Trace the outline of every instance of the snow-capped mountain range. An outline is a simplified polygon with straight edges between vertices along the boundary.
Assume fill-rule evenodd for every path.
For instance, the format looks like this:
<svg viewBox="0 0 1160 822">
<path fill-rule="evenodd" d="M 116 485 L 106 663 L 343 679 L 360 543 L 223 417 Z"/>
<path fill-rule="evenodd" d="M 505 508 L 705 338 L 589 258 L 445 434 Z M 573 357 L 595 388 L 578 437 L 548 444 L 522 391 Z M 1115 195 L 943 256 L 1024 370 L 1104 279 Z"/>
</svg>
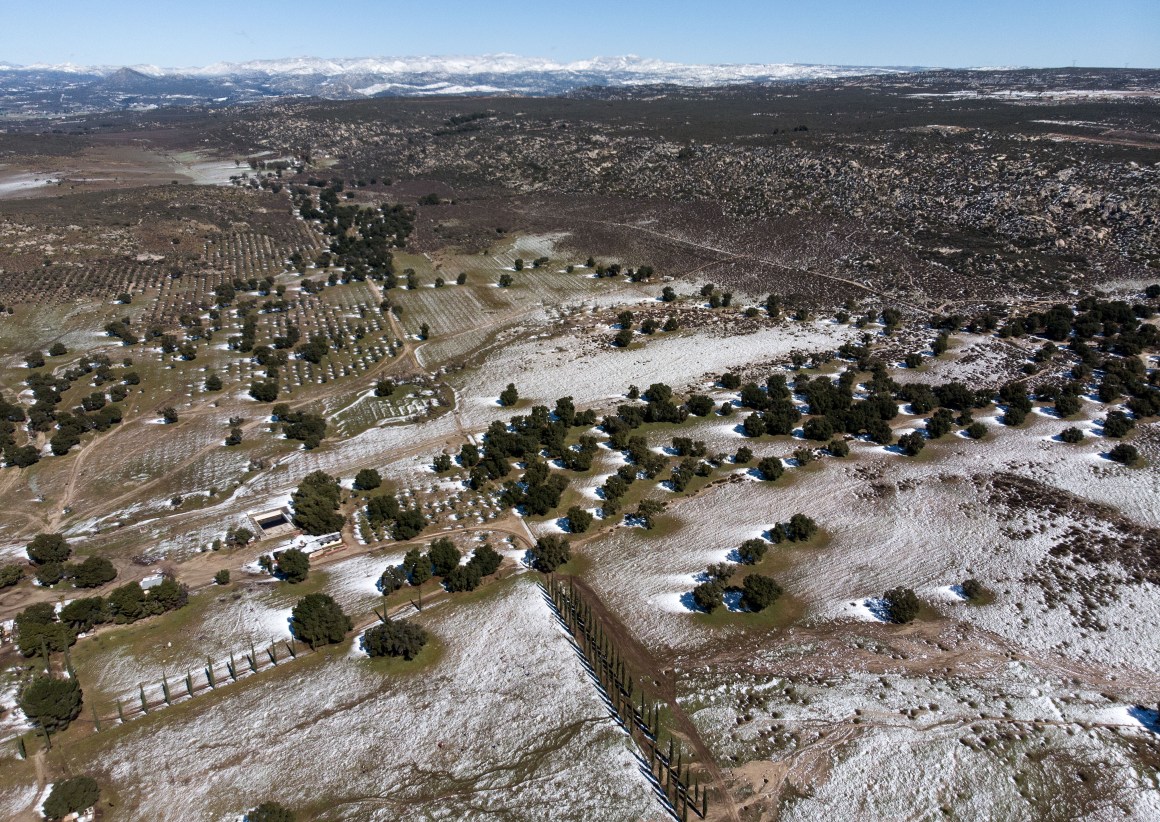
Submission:
<svg viewBox="0 0 1160 822">
<path fill-rule="evenodd" d="M 812 79 L 914 71 L 916 67 L 876 67 L 803 64 L 686 64 L 629 56 L 596 58 L 564 63 L 544 58 L 526 57 L 508 54 L 473 56 L 430 56 L 327 59 L 310 57 L 213 64 L 204 67 L 164 68 L 152 65 L 115 66 L 39 65 L 22 66 L 0 63 L 0 70 L 57 72 L 81 75 L 109 75 L 125 68 L 150 77 L 209 78 L 245 78 L 382 76 L 389 77 L 424 75 L 459 78 L 480 75 L 542 75 L 563 78 L 604 78 L 608 84 L 665 83 L 701 86 L 740 82 Z"/>
<path fill-rule="evenodd" d="M 381 96 L 412 96 L 446 94 L 553 95 L 588 86 L 621 87 L 661 84 L 700 87 L 756 82 L 786 82 L 917 71 L 919 67 L 881 67 L 787 64 L 684 64 L 630 56 L 595 58 L 571 62 L 503 54 L 475 56 L 433 56 L 324 59 L 310 57 L 215 64 L 202 67 L 165 68 L 149 65 L 122 66 L 34 65 L 21 66 L 0 62 L 0 107 L 12 112 L 34 103 L 39 111 L 55 103 L 62 111 L 98 108 L 150 107 L 158 105 L 244 102 L 282 96 L 313 96 L 335 99 Z"/>
</svg>

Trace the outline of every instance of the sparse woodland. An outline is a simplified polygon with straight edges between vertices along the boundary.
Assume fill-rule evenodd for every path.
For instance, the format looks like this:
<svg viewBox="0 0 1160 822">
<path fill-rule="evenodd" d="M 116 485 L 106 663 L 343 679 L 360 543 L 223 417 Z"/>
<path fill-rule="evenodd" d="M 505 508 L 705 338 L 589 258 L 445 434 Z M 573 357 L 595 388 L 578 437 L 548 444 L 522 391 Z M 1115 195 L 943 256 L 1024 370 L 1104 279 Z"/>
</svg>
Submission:
<svg viewBox="0 0 1160 822">
<path fill-rule="evenodd" d="M 585 818 L 737 818 L 913 815 L 915 806 L 862 785 L 871 768 L 885 787 L 951 759 L 973 788 L 931 770 L 913 801 L 951 816 L 1042 816 L 1057 805 L 1142 818 L 1155 803 L 1155 679 L 1160 657 L 1143 634 L 1160 579 L 1156 473 L 1160 468 L 1160 247 L 1156 233 L 1155 100 L 958 103 L 938 95 L 1027 77 L 1000 72 L 875 82 L 802 86 L 788 98 L 762 88 L 578 94 L 568 100 L 276 101 L 256 110 L 127 117 L 101 138 L 126 144 L 145 125 L 192 152 L 210 138 L 237 166 L 222 185 L 88 185 L 0 204 L 0 503 L 0 621 L 4 621 L 3 732 L 13 786 L 45 788 L 44 812 L 176 818 L 202 812 L 134 766 L 145 746 L 178 785 L 212 772 L 212 813 L 270 820 L 309 818 L 354 805 L 397 816 L 496 814 L 525 819 L 561 801 Z M 258 746 L 280 763 L 299 742 L 321 772 L 306 796 L 282 765 L 252 765 Z M 393 739 L 421 732 L 432 742 L 387 750 L 364 735 L 369 704 Z M 80 164 L 91 133 L 34 135 Z M 0 137 L 2 163 L 20 161 L 19 125 Z M 218 717 L 236 713 L 237 745 L 225 756 Z M 21 799 L 0 791 L 0 807 L 16 819 Z M 274 707 L 261 723 L 246 714 L 258 701 Z M 816 116 L 818 94 L 833 102 L 834 117 Z M 818 750 L 828 769 L 804 779 Z"/>
</svg>

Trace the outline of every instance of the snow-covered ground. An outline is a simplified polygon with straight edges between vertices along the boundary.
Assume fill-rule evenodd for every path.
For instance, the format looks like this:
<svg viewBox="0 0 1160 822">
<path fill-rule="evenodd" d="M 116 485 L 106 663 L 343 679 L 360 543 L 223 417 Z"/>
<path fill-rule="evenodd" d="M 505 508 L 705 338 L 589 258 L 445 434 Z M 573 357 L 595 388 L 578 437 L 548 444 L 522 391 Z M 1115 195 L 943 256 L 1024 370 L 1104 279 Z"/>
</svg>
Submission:
<svg viewBox="0 0 1160 822">
<path fill-rule="evenodd" d="M 310 818 L 374 820 L 413 818 L 626 819 L 660 820 L 666 817 L 638 766 L 631 743 L 609 716 L 534 582 L 523 576 L 497 597 L 430 611 L 421 619 L 445 647 L 439 666 L 414 674 L 380 673 L 372 661 L 337 654 L 318 665 L 306 660 L 190 705 L 189 711 L 162 723 L 132 723 L 101 755 L 103 767 L 116 790 L 122 810 L 134 817 L 166 820 L 227 818 L 271 796 Z M 310 779 L 299 778 L 309 762 Z"/>
<path fill-rule="evenodd" d="M 786 324 L 741 336 L 709 337 L 694 333 L 655 334 L 640 349 L 618 349 L 611 346 L 552 337 L 528 339 L 508 345 L 492 354 L 487 367 L 470 371 L 456 389 L 467 398 L 461 412 L 466 425 L 482 429 L 499 414 L 482 399 L 498 396 L 508 383 L 515 382 L 522 399 L 552 406 L 557 398 L 571 395 L 578 407 L 601 404 L 621 397 L 630 384 L 645 387 L 660 381 L 675 386 L 701 381 L 705 374 L 718 374 L 748 365 L 787 357 L 792 350 L 810 351 L 834 349 L 856 335 L 850 327 L 819 322 L 807 324 Z"/>
<path fill-rule="evenodd" d="M 745 763 L 736 774 L 769 802 L 776 802 L 782 787 L 776 779 L 784 776 L 797 794 L 781 808 L 790 819 L 910 818 L 916 808 L 940 808 L 951 817 L 1030 820 L 1044 818 L 1045 809 L 1064 803 L 1071 818 L 1155 818 L 1160 808 L 1160 786 L 1134 762 L 1133 749 L 1155 732 L 1144 726 L 1153 713 L 1113 702 L 1097 690 L 1079 688 L 1070 680 L 1020 661 L 986 668 L 965 658 L 956 674 L 937 676 L 907 672 L 896 653 L 888 677 L 846 665 L 840 675 L 823 659 L 806 674 L 789 679 L 762 670 L 795 655 L 819 655 L 816 647 L 790 646 L 759 652 L 753 664 L 735 674 L 701 668 L 691 671 L 693 719 L 709 742 L 728 761 L 735 756 Z M 872 645 L 859 646 L 874 653 L 886 650 Z"/>
<path fill-rule="evenodd" d="M 664 517 L 680 524 L 660 538 L 640 529 L 621 528 L 588 544 L 584 550 L 594 558 L 592 577 L 638 634 L 651 643 L 684 646 L 706 640 L 693 615 L 665 606 L 695 585 L 693 576 L 746 540 L 799 512 L 811 515 L 832 539 L 825 549 L 801 551 L 784 544 L 769 549 L 786 556 L 781 581 L 788 591 L 807 600 L 809 619 L 823 621 L 859 618 L 849 605 L 899 585 L 915 588 L 949 616 L 966 619 L 1038 652 L 1058 652 L 1103 664 L 1160 671 L 1160 653 L 1141 639 L 1140 624 L 1160 625 L 1160 595 L 1150 584 L 1118 586 L 1116 599 L 1094 609 L 1106 631 L 1079 627 L 1067 607 L 1046 607 L 1043 589 L 1027 577 L 1044 572 L 1050 551 L 1072 525 L 1091 532 L 1100 525 L 1089 516 L 1066 516 L 1048 509 L 1011 510 L 997 500 L 987 477 L 1005 474 L 1041 482 L 1049 494 L 1053 489 L 1112 506 L 1143 525 L 1160 523 L 1160 471 L 1154 468 L 1126 469 L 1098 456 L 1108 445 L 1096 437 L 1074 447 L 1044 437 L 1061 423 L 1035 416 L 1024 428 L 997 427 L 981 442 L 950 436 L 929 444 L 921 459 L 906 458 L 870 443 L 855 442 L 849 459 L 825 458 L 817 469 L 790 469 L 784 479 L 772 485 L 751 479 L 719 485 L 694 499 L 672 501 Z M 974 608 L 939 595 L 939 589 L 974 576 L 998 594 L 991 605 Z M 754 451 L 786 452 L 790 446 L 762 443 Z M 1079 567 L 1078 577 L 1090 576 L 1100 569 Z"/>
</svg>

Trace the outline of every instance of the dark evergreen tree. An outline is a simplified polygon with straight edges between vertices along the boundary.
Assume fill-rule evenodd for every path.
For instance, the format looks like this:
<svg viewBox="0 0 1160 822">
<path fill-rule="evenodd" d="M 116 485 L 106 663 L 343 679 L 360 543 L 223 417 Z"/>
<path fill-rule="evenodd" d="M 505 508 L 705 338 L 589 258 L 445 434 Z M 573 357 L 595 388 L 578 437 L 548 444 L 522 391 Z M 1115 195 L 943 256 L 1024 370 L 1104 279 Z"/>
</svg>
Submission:
<svg viewBox="0 0 1160 822">
<path fill-rule="evenodd" d="M 773 604 L 782 592 L 781 586 L 772 578 L 758 574 L 748 574 L 743 581 L 743 588 L 740 603 L 743 608 L 755 612 L 763 610 Z"/>
<path fill-rule="evenodd" d="M 965 430 L 969 437 L 976 440 L 981 439 L 986 435 L 987 429 L 985 425 L 979 421 L 975 421 L 970 423 Z"/>
<path fill-rule="evenodd" d="M 747 564 L 755 564 L 761 561 L 767 552 L 768 546 L 764 540 L 757 538 L 752 538 L 744 541 L 739 547 L 738 552 L 741 562 Z"/>
<path fill-rule="evenodd" d="M 28 544 L 26 549 L 29 559 L 35 564 L 39 565 L 52 562 L 57 563 L 65 562 L 71 554 L 71 549 L 65 537 L 58 533 L 40 533 Z"/>
<path fill-rule="evenodd" d="M 360 640 L 361 647 L 371 657 L 400 656 L 409 661 L 418 655 L 428 640 L 427 632 L 419 626 L 407 621 L 396 621 L 386 620 L 364 632 Z"/>
<path fill-rule="evenodd" d="M 86 597 L 71 601 L 61 609 L 59 616 L 61 622 L 77 633 L 83 633 L 91 630 L 96 626 L 109 620 L 108 610 L 104 599 L 100 597 Z"/>
<path fill-rule="evenodd" d="M 985 591 L 981 583 L 977 579 L 971 578 L 964 581 L 960 584 L 960 590 L 965 598 L 971 601 L 977 601 L 984 595 Z"/>
<path fill-rule="evenodd" d="M 328 425 L 326 419 L 321 415 L 313 413 L 295 411 L 279 416 L 283 432 L 288 439 L 295 439 L 301 441 L 307 450 L 317 448 L 326 434 Z"/>
<path fill-rule="evenodd" d="M 0 566 L 0 590 L 11 587 L 19 583 L 24 578 L 24 570 L 23 566 L 17 563 L 8 563 Z"/>
<path fill-rule="evenodd" d="M 533 564 L 536 569 L 546 573 L 551 573 L 570 559 L 570 549 L 568 543 L 563 538 L 552 535 L 546 535 L 538 540 L 531 550 Z"/>
<path fill-rule="evenodd" d="M 899 439 L 898 443 L 903 452 L 909 456 L 916 456 L 925 446 L 925 437 L 916 431 L 902 435 Z"/>
<path fill-rule="evenodd" d="M 73 813 L 80 813 L 96 806 L 100 797 L 100 789 L 95 780 L 87 776 L 81 776 L 54 782 L 50 793 L 43 806 L 44 817 L 49 820 L 59 820 Z"/>
<path fill-rule="evenodd" d="M 1062 419 L 1073 415 L 1079 413 L 1082 407 L 1082 403 L 1077 396 L 1070 394 L 1061 394 L 1055 401 L 1055 411 Z"/>
<path fill-rule="evenodd" d="M 69 625 L 57 621 L 54 606 L 50 603 L 37 603 L 27 607 L 15 617 L 14 624 L 16 643 L 21 653 L 27 657 L 44 652 L 62 652 L 75 642 L 75 633 Z"/>
<path fill-rule="evenodd" d="M 795 513 L 785 525 L 785 533 L 788 539 L 792 541 L 805 541 L 811 538 L 817 532 L 818 527 L 815 521 L 811 518 L 801 513 Z"/>
<path fill-rule="evenodd" d="M 450 592 L 472 591 L 479 585 L 482 579 L 482 575 L 479 568 L 470 564 L 457 566 L 444 575 L 444 582 L 446 589 Z"/>
<path fill-rule="evenodd" d="M 703 417 L 711 413 L 714 407 L 714 403 L 712 399 L 707 396 L 698 394 L 693 394 L 686 401 L 686 406 L 691 414 Z"/>
<path fill-rule="evenodd" d="M 1138 450 L 1132 445 L 1125 443 L 1119 443 L 1113 447 L 1109 453 L 1109 458 L 1119 463 L 1130 466 L 1136 464 L 1140 458 Z"/>
<path fill-rule="evenodd" d="M 90 556 L 80 563 L 71 567 L 69 573 L 75 586 L 81 588 L 89 588 L 98 587 L 112 581 L 117 575 L 116 567 L 105 557 Z"/>
<path fill-rule="evenodd" d="M 35 577 L 38 584 L 44 587 L 51 587 L 59 583 L 65 578 L 67 571 L 67 567 L 62 563 L 46 563 L 36 568 Z"/>
<path fill-rule="evenodd" d="M 593 521 L 593 515 L 586 510 L 578 506 L 573 506 L 567 511 L 568 529 L 573 533 L 585 533 L 589 528 Z"/>
<path fill-rule="evenodd" d="M 698 608 L 710 613 L 723 604 L 724 592 L 724 586 L 716 579 L 697 585 L 692 592 L 693 601 Z"/>
<path fill-rule="evenodd" d="M 937 439 L 949 433 L 954 424 L 954 415 L 949 409 L 943 408 L 939 408 L 926 422 L 926 430 L 927 436 L 931 439 Z"/>
<path fill-rule="evenodd" d="M 825 449 L 834 457 L 843 458 L 849 455 L 850 451 L 848 443 L 843 439 L 832 439 Z"/>
<path fill-rule="evenodd" d="M 154 615 L 182 607 L 188 602 L 188 588 L 169 577 L 165 577 L 161 582 L 146 593 L 145 605 L 146 615 Z"/>
<path fill-rule="evenodd" d="M 784 472 L 784 467 L 780 459 L 775 457 L 767 457 L 760 460 L 758 467 L 758 472 L 763 480 L 770 481 L 776 481 Z"/>
<path fill-rule="evenodd" d="M 62 679 L 49 676 L 38 676 L 33 679 L 21 690 L 18 700 L 20 708 L 31 723 L 49 734 L 66 729 L 79 714 L 82 702 L 82 691 L 76 679 L 71 677 Z"/>
<path fill-rule="evenodd" d="M 381 476 L 377 470 L 368 468 L 364 468 L 359 471 L 354 478 L 353 485 L 354 489 L 360 491 L 368 491 L 376 489 L 381 486 L 382 482 Z"/>
<path fill-rule="evenodd" d="M 315 471 L 304 478 L 292 497 L 294 509 L 294 524 L 308 534 L 319 535 L 340 531 L 346 519 L 338 511 L 341 495 L 340 487 L 335 479 L 322 471 Z"/>
<path fill-rule="evenodd" d="M 913 621 L 918 614 L 920 607 L 920 603 L 915 593 L 911 588 L 897 587 L 886 592 L 883 597 L 887 614 L 893 622 L 903 624 Z"/>
<path fill-rule="evenodd" d="M 485 543 L 474 550 L 468 565 L 477 568 L 481 576 L 488 576 L 495 573 L 501 566 L 503 557 L 488 544 Z"/>
<path fill-rule="evenodd" d="M 109 594 L 107 601 L 109 610 L 115 622 L 121 624 L 133 622 L 147 616 L 146 601 L 146 594 L 138 582 L 134 581 L 117 588 Z"/>
<path fill-rule="evenodd" d="M 759 413 L 753 413 L 746 417 L 742 426 L 746 436 L 755 438 L 766 434 L 766 422 L 763 416 Z"/>
<path fill-rule="evenodd" d="M 396 591 L 402 588 L 403 585 L 408 582 L 408 576 L 407 571 L 400 565 L 395 566 L 388 566 L 381 575 L 377 587 L 383 596 L 387 596 Z"/>
<path fill-rule="evenodd" d="M 443 537 L 431 543 L 428 553 L 435 575 L 445 577 L 455 568 L 459 566 L 461 555 L 449 538 Z"/>
<path fill-rule="evenodd" d="M 808 439 L 820 441 L 828 440 L 832 438 L 834 434 L 834 429 L 828 418 L 823 417 L 808 419 L 803 428 L 803 434 Z"/>
<path fill-rule="evenodd" d="M 1106 415 L 1103 430 L 1104 435 L 1113 438 L 1120 438 L 1124 436 L 1135 427 L 1135 422 L 1123 412 L 1118 410 L 1111 410 Z"/>
<path fill-rule="evenodd" d="M 506 407 L 514 406 L 519 400 L 519 393 L 514 383 L 509 383 L 505 389 L 499 394 L 499 404 Z"/>
<path fill-rule="evenodd" d="M 633 518 L 639 521 L 647 529 L 651 530 L 655 525 L 656 517 L 665 510 L 666 504 L 662 501 L 651 499 L 645 499 L 639 503 Z"/>
<path fill-rule="evenodd" d="M 331 644 L 341 642 L 354 625 L 334 600 L 328 594 L 316 593 L 304 597 L 293 607 L 290 622 L 291 631 L 295 638 L 308 644 L 312 649 L 320 645 Z"/>
<path fill-rule="evenodd" d="M 260 402 L 270 403 L 275 401 L 278 397 L 279 393 L 279 388 L 277 380 L 253 381 L 249 390 L 249 395 L 254 399 Z"/>
<path fill-rule="evenodd" d="M 276 554 L 276 561 L 275 574 L 283 580 L 292 584 L 297 584 L 305 581 L 309 573 L 310 563 L 309 555 L 296 548 L 291 548 Z"/>
</svg>

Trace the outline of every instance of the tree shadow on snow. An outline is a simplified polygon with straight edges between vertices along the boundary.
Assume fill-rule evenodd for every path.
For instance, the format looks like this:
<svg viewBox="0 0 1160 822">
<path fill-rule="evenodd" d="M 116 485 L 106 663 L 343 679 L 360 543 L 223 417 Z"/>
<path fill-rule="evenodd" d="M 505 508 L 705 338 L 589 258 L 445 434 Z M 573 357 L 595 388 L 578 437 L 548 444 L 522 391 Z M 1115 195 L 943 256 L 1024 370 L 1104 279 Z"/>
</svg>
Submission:
<svg viewBox="0 0 1160 822">
<path fill-rule="evenodd" d="M 641 753 L 635 747 L 630 751 L 636 761 L 640 773 L 648 782 L 656 800 L 662 804 L 667 812 L 669 817 L 674 820 L 680 820 L 663 788 Z"/>
<path fill-rule="evenodd" d="M 886 599 L 876 598 L 867 598 L 863 600 L 863 604 L 878 621 L 888 623 L 892 622 Z"/>
<path fill-rule="evenodd" d="M 1138 721 L 1148 730 L 1154 734 L 1160 735 L 1160 713 L 1156 710 L 1150 710 L 1141 706 L 1133 706 L 1128 711 L 1129 715 Z"/>
</svg>

